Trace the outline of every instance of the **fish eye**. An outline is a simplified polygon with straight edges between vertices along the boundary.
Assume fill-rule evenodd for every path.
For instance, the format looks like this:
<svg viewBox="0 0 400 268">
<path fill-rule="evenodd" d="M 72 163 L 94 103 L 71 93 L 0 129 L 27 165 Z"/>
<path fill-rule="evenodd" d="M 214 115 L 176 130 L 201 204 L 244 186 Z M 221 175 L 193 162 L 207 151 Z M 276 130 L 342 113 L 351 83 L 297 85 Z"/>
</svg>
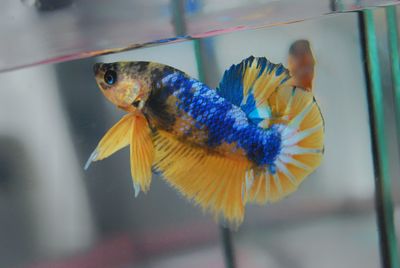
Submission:
<svg viewBox="0 0 400 268">
<path fill-rule="evenodd" d="M 104 81 L 109 85 L 114 85 L 117 80 L 117 74 L 116 72 L 112 70 L 108 70 L 104 75 Z"/>
</svg>

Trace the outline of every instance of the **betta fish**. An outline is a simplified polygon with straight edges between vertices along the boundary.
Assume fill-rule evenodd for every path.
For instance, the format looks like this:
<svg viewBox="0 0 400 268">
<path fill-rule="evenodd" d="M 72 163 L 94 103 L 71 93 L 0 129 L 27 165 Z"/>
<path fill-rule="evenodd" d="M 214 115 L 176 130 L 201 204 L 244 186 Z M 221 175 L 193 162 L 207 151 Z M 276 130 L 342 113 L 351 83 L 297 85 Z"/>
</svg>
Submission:
<svg viewBox="0 0 400 268">
<path fill-rule="evenodd" d="M 226 70 L 218 87 L 214 89 L 173 67 L 158 63 L 141 61 L 135 62 L 98 63 L 94 65 L 95 79 L 101 91 L 108 100 L 128 113 L 106 133 L 88 160 L 85 169 L 94 161 L 101 160 L 129 145 L 131 174 L 136 196 L 140 191 L 147 192 L 150 187 L 153 171 L 160 173 L 167 182 L 184 196 L 206 210 L 234 225 L 238 225 L 243 221 L 246 202 L 262 204 L 276 201 L 295 191 L 303 180 L 320 165 L 324 149 L 324 123 L 320 110 L 312 93 L 296 86 L 287 69 L 281 64 L 275 64 L 264 58 L 256 58 L 252 56 Z"/>
</svg>

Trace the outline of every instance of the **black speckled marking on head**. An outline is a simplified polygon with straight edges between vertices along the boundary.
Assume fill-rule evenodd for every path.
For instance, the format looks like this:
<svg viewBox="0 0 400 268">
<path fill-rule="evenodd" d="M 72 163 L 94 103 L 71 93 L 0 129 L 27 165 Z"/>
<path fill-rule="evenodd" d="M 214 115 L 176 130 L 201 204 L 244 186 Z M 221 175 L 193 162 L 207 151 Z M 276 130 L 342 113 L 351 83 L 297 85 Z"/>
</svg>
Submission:
<svg viewBox="0 0 400 268">
<path fill-rule="evenodd" d="M 148 70 L 149 62 L 141 61 L 139 62 L 135 62 L 131 63 L 131 68 L 134 67 L 135 71 L 139 74 L 144 72 Z"/>
<path fill-rule="evenodd" d="M 161 66 L 163 67 L 158 67 L 151 69 L 150 76 L 151 81 L 154 86 L 155 84 L 156 86 L 157 82 L 161 82 L 162 79 L 167 76 L 175 72 L 179 72 L 177 70 L 169 66 Z"/>
<path fill-rule="evenodd" d="M 146 105 L 148 108 L 153 117 L 155 117 L 160 127 L 165 130 L 170 131 L 172 128 L 176 120 L 175 115 L 168 111 L 168 105 L 166 104 L 166 100 L 165 96 L 163 96 L 165 92 L 161 89 L 162 90 L 153 90 L 147 101 Z"/>
<path fill-rule="evenodd" d="M 171 111 L 171 107 L 167 106 L 167 101 L 175 89 L 172 87 L 164 87 L 162 82 L 163 78 L 171 74 L 177 72 L 181 72 L 172 67 L 163 65 L 153 66 L 148 68 L 148 73 L 150 80 L 151 89 L 151 93 L 146 103 L 147 108 L 153 117 L 155 117 L 160 127 L 168 131 L 172 130 L 176 120 L 176 116 L 175 111 Z"/>
<path fill-rule="evenodd" d="M 106 64 L 103 64 L 102 66 L 103 71 L 114 70 L 112 71 L 118 72 L 119 70 L 119 65 L 116 63 L 110 63 Z"/>
<path fill-rule="evenodd" d="M 152 89 L 155 89 L 157 84 L 158 82 L 159 84 L 164 76 L 163 71 L 158 68 L 154 68 L 156 69 L 151 70 L 150 77 L 151 85 Z"/>
</svg>

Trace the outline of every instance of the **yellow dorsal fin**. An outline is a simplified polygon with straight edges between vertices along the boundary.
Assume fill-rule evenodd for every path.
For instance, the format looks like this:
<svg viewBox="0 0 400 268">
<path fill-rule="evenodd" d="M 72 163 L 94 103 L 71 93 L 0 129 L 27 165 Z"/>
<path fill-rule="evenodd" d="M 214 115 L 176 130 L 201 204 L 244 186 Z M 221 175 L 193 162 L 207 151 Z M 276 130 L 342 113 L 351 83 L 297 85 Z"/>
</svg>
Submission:
<svg viewBox="0 0 400 268">
<path fill-rule="evenodd" d="M 155 164 L 155 168 L 161 172 L 166 180 L 186 197 L 192 200 L 205 210 L 209 210 L 217 217 L 221 215 L 231 224 L 235 226 L 239 225 L 243 221 L 244 213 L 243 190 L 245 179 L 245 174 L 250 165 L 247 161 L 234 160 L 192 145 L 181 142 L 168 133 L 163 131 L 158 131 L 154 138 L 154 142 L 156 153 Z"/>
<path fill-rule="evenodd" d="M 270 108 L 267 104 L 266 101 L 275 90 L 290 79 L 289 71 L 281 64 L 275 64 L 263 57 L 256 58 L 252 56 L 233 66 L 226 70 L 217 90 L 218 94 L 243 110 L 251 121 L 261 127 L 268 127 L 263 125 L 259 125 L 259 123 L 271 117 Z"/>
</svg>

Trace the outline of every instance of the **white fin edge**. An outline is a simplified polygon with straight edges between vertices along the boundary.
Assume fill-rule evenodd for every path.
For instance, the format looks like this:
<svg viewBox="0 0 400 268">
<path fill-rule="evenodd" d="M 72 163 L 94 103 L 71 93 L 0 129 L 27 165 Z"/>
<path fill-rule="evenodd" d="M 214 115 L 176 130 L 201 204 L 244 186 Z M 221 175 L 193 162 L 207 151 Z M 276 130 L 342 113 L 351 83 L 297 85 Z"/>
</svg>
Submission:
<svg viewBox="0 0 400 268">
<path fill-rule="evenodd" d="M 96 148 L 91 154 L 88 159 L 84 166 L 84 170 L 86 171 L 90 167 L 91 163 L 97 160 L 98 153 L 98 149 Z"/>
<path fill-rule="evenodd" d="M 141 189 L 140 185 L 134 182 L 133 181 L 134 192 L 135 198 L 137 198 L 141 190 Z"/>
</svg>

